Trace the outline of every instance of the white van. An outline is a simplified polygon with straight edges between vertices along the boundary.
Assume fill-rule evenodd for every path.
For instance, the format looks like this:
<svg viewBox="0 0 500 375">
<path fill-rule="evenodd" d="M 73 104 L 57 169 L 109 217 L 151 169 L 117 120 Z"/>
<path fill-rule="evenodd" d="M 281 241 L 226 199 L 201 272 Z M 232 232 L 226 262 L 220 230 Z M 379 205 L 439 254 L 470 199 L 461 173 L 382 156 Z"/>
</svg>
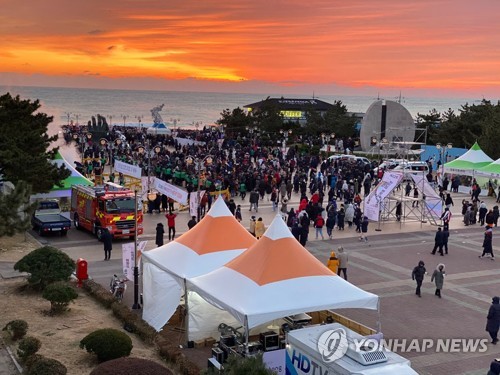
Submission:
<svg viewBox="0 0 500 375">
<path fill-rule="evenodd" d="M 427 163 L 423 161 L 412 161 L 406 162 L 406 161 L 401 163 L 392 170 L 397 171 L 404 171 L 404 179 L 411 179 L 410 174 L 426 176 L 429 172 L 429 167 Z"/>
<path fill-rule="evenodd" d="M 301 375 L 323 374 L 334 375 L 419 375 L 416 371 L 411 368 L 411 362 L 399 355 L 386 349 L 381 350 L 369 348 L 366 352 L 364 346 L 357 349 L 355 342 L 362 342 L 364 337 L 337 323 L 307 327 L 287 332 L 286 343 L 286 353 L 288 357 L 286 361 L 287 373 Z M 337 360 L 326 362 L 323 358 L 325 353 L 321 354 L 319 350 L 328 351 L 336 349 L 334 353 L 327 353 L 335 355 L 339 350 L 345 355 L 339 355 Z M 328 345 L 324 345 L 322 338 L 329 335 Z M 340 335 L 335 336 L 335 332 Z"/>
</svg>

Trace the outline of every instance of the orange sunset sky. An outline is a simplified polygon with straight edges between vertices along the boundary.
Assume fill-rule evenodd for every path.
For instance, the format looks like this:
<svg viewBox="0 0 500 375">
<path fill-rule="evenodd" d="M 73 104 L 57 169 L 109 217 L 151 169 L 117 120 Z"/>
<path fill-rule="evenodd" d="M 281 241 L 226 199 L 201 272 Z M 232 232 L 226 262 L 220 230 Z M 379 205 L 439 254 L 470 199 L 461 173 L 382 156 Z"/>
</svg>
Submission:
<svg viewBox="0 0 500 375">
<path fill-rule="evenodd" d="M 343 0 L 286 0 L 220 1 L 194 0 L 98 0 L 73 1 L 65 0 L 0 0 L 0 85 L 12 85 L 247 92 L 354 94 L 372 94 L 378 91 L 403 90 L 407 93 L 438 96 L 500 97 L 500 0 Z"/>
</svg>

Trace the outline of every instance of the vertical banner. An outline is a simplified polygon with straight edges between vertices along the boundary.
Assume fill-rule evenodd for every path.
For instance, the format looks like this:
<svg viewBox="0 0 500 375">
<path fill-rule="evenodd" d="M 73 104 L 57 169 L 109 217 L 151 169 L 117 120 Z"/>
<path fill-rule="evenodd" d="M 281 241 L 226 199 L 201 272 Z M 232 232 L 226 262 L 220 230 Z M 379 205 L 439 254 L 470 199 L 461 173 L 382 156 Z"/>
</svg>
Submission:
<svg viewBox="0 0 500 375">
<path fill-rule="evenodd" d="M 379 221 L 379 217 L 381 206 L 382 201 L 398 186 L 401 181 L 403 177 L 403 173 L 390 171 L 392 172 L 385 172 L 382 179 L 376 187 L 370 193 L 366 199 L 364 205 L 364 215 L 367 216 L 369 220 L 375 221 Z"/>
<path fill-rule="evenodd" d="M 190 216 L 198 217 L 197 216 L 197 210 L 200 204 L 198 200 L 198 193 L 196 192 L 191 192 L 190 195 L 189 204 Z M 199 197 L 200 201 L 205 193 L 205 190 L 201 190 L 199 193 Z"/>
<path fill-rule="evenodd" d="M 135 261 L 134 259 L 135 255 L 134 242 L 129 242 L 131 243 L 126 243 L 122 245 L 122 256 L 123 274 L 128 280 L 133 281 L 133 272 Z M 139 241 L 137 247 L 138 263 L 138 267 L 139 265 L 140 257 L 146 246 L 148 241 Z"/>
</svg>

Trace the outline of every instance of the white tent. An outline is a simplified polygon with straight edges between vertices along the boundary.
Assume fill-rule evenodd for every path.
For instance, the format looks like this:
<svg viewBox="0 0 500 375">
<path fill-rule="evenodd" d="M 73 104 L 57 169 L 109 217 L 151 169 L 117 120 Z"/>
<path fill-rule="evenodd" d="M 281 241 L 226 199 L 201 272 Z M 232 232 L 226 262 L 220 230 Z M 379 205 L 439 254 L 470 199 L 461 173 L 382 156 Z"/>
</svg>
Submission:
<svg viewBox="0 0 500 375">
<path fill-rule="evenodd" d="M 193 228 L 174 241 L 155 249 L 143 253 L 142 257 L 143 267 L 143 290 L 144 302 L 143 319 L 158 331 L 165 325 L 176 310 L 186 286 L 186 279 L 202 275 L 217 269 L 240 254 L 256 242 L 255 238 L 236 220 L 227 207 L 223 199 L 219 197 L 205 217 Z M 214 328 L 216 333 L 219 320 L 214 327 L 204 323 L 204 318 L 212 314 L 220 314 L 220 310 L 208 304 L 201 306 L 196 298 L 189 293 L 188 309 L 189 315 L 189 338 L 193 339 L 209 337 Z"/>
<path fill-rule="evenodd" d="M 48 193 L 43 193 L 32 195 L 31 200 L 40 199 L 62 198 L 64 197 L 68 198 L 71 197 L 71 190 L 72 186 L 77 184 L 82 185 L 92 186 L 95 184 L 77 171 L 74 167 L 69 164 L 59 152 L 56 153 L 54 160 L 50 161 L 60 168 L 63 164 L 71 173 L 71 175 L 62 181 L 62 186 L 55 185 Z"/>
<path fill-rule="evenodd" d="M 494 160 L 484 153 L 476 141 L 473 146 L 464 154 L 458 158 L 445 164 L 444 165 L 444 171 L 449 173 L 453 173 L 463 175 L 474 176 L 475 171 L 488 165 Z"/>
<path fill-rule="evenodd" d="M 245 252 L 222 267 L 210 273 L 188 280 L 189 287 L 209 302 L 226 310 L 245 326 L 247 334 L 250 329 L 279 318 L 306 312 L 333 309 L 349 308 L 378 309 L 379 297 L 373 294 L 362 290 L 346 281 L 332 272 L 303 247 L 292 235 L 279 214 L 273 221 L 262 238 Z"/>
</svg>

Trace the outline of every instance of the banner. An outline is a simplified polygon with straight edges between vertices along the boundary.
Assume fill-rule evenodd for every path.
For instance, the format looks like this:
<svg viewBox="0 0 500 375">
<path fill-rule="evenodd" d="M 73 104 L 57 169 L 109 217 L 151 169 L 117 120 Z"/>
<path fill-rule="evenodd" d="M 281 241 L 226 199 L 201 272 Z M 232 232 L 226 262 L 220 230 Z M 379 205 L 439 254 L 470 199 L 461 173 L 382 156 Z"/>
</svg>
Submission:
<svg viewBox="0 0 500 375">
<path fill-rule="evenodd" d="M 142 173 L 142 171 L 140 167 L 126 163 L 116 160 L 115 159 L 115 163 L 114 170 L 123 174 L 126 175 L 134 177 L 138 179 L 141 179 Z"/>
<path fill-rule="evenodd" d="M 135 252 L 133 241 L 130 243 L 126 243 L 122 245 L 122 256 L 123 274 L 129 281 L 133 281 L 134 260 Z M 139 268 L 140 257 L 145 248 L 147 244 L 147 241 L 139 241 L 137 247 L 137 252 L 138 258 L 137 260 Z"/>
<path fill-rule="evenodd" d="M 174 140 L 177 141 L 180 146 L 191 145 L 203 145 L 206 143 L 202 141 L 198 141 L 191 139 L 187 138 L 175 137 L 174 136 Z"/>
<path fill-rule="evenodd" d="M 388 171 L 384 173 L 384 174 L 382 179 L 376 187 L 370 193 L 365 201 L 364 206 L 364 215 L 370 220 L 375 221 L 379 221 L 380 205 L 385 198 L 398 186 L 401 181 L 403 177 L 403 173 L 397 172 Z"/>
<path fill-rule="evenodd" d="M 190 213 L 191 216 L 197 217 L 197 207 L 198 209 L 200 203 L 198 200 L 198 193 L 196 192 L 191 192 L 190 195 L 189 203 Z M 200 201 L 205 193 L 205 190 L 201 190 L 199 193 L 199 197 Z"/>
<path fill-rule="evenodd" d="M 415 185 L 422 195 L 425 195 L 425 205 L 430 215 L 436 219 L 440 219 L 443 212 L 443 203 L 441 198 L 431 186 L 425 177 L 420 175 L 411 174 L 412 178 Z"/>
<path fill-rule="evenodd" d="M 262 359 L 266 367 L 271 370 L 277 375 L 285 375 L 286 371 L 286 349 L 280 349 L 262 353 L 264 354 Z M 314 374 L 314 369 L 313 372 Z"/>
<path fill-rule="evenodd" d="M 173 199 L 177 202 L 182 203 L 180 204 L 186 205 L 188 200 L 188 193 L 182 189 L 176 186 L 155 177 L 154 182 L 154 187 L 159 193 L 164 194 L 168 197 Z"/>
</svg>

